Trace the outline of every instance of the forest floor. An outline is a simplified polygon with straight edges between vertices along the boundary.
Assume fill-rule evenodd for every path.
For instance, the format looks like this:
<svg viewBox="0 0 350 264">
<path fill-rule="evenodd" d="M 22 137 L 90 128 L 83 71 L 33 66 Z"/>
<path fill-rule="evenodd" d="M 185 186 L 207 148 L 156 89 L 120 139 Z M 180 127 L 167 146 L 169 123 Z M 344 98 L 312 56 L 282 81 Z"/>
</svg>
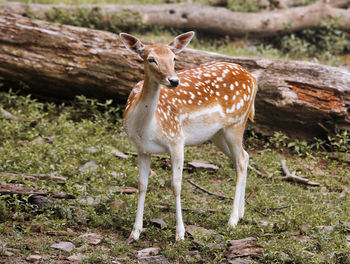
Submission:
<svg viewBox="0 0 350 264">
<path fill-rule="evenodd" d="M 14 186 L 73 195 L 72 199 L 56 199 L 54 195 L 48 196 L 10 194 L 0 195 L 0 263 L 71 263 L 75 261 L 85 263 L 230 263 L 248 263 L 251 258 L 253 263 L 350 263 L 350 183 L 349 160 L 344 152 L 326 152 L 326 143 L 320 140 L 312 146 L 299 141 L 289 142 L 280 132 L 269 138 L 262 138 L 249 129 L 244 143 L 250 155 L 250 165 L 261 173 L 249 169 L 247 183 L 245 216 L 234 229 L 226 225 L 233 201 L 206 193 L 190 184 L 189 180 L 211 192 L 233 198 L 236 179 L 232 163 L 210 143 L 185 149 L 185 168 L 182 187 L 183 216 L 187 231 L 185 241 L 175 243 L 175 222 L 174 201 L 171 189 L 171 171 L 168 166 L 168 155 L 154 156 L 146 201 L 144 220 L 145 229 L 138 242 L 129 245 L 124 243 L 131 231 L 136 213 L 138 177 L 137 157 L 133 154 L 135 150 L 122 128 L 121 114 L 122 110 L 111 105 L 82 97 L 69 105 L 38 102 L 28 96 L 23 96 L 12 93 L 0 93 L 0 102 L 3 109 L 22 119 L 12 121 L 2 113 L 0 117 L 0 190 Z M 283 180 L 285 174 L 281 167 L 281 160 L 286 160 L 287 167 L 298 176 L 320 184 L 320 187 Z M 256 239 L 236 251 L 232 241 L 251 237 Z M 195 159 L 211 165 L 212 169 L 193 168 L 188 163 Z M 331 144 L 345 147 L 340 140 Z M 39 176 L 51 176 L 47 179 Z M 117 150 L 128 156 L 123 156 Z"/>
</svg>

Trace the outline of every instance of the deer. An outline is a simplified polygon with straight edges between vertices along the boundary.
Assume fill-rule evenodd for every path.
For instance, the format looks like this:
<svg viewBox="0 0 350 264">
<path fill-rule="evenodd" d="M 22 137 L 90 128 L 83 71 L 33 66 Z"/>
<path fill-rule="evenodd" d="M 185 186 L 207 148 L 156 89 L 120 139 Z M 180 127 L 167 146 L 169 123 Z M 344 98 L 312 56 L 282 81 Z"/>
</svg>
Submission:
<svg viewBox="0 0 350 264">
<path fill-rule="evenodd" d="M 126 133 L 137 149 L 139 171 L 138 198 L 136 216 L 132 231 L 126 242 L 131 243 L 138 240 L 143 229 L 143 218 L 144 206 L 149 177 L 152 153 L 169 153 L 171 162 L 172 178 L 171 188 L 175 197 L 176 215 L 176 241 L 183 240 L 185 236 L 185 227 L 183 222 L 180 197 L 184 159 L 184 147 L 188 145 L 197 145 L 210 140 L 229 158 L 233 161 L 236 168 L 237 179 L 234 200 L 228 223 L 232 227 L 236 226 L 239 220 L 244 214 L 246 181 L 249 156 L 243 147 L 243 136 L 248 118 L 253 121 L 255 111 L 254 102 L 257 89 L 257 82 L 253 75 L 240 65 L 226 62 L 209 62 L 193 68 L 175 72 L 175 65 L 176 55 L 183 51 L 194 36 L 194 32 L 190 31 L 177 36 L 168 45 L 158 44 L 144 44 L 136 37 L 126 33 L 119 34 L 123 44 L 130 53 L 137 55 L 143 60 L 144 68 L 144 80 L 137 83 L 130 93 L 125 108 L 123 120 Z"/>
</svg>

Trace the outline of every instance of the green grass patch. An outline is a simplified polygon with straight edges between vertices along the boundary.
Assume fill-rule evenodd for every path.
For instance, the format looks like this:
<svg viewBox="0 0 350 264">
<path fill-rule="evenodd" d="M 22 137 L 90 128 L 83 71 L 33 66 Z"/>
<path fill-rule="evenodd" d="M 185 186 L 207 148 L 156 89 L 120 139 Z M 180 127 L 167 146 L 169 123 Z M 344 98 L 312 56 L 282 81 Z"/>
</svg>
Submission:
<svg viewBox="0 0 350 264">
<path fill-rule="evenodd" d="M 227 223 L 232 204 L 231 200 L 222 200 L 199 191 L 188 183 L 186 179 L 193 179 L 196 183 L 209 190 L 227 196 L 233 196 L 235 187 L 235 171 L 231 162 L 210 143 L 185 149 L 185 161 L 201 160 L 217 165 L 220 169 L 214 173 L 204 171 L 184 172 L 182 195 L 183 213 L 185 224 L 195 225 L 214 230 L 215 234 L 206 236 L 200 246 L 188 234 L 184 243 L 175 243 L 175 222 L 174 201 L 171 189 L 171 172 L 156 156 L 152 160 L 152 169 L 155 173 L 150 178 L 144 217 L 145 231 L 137 243 L 130 245 L 123 243 L 131 231 L 136 211 L 137 194 L 118 193 L 115 187 L 138 187 L 137 157 L 131 156 L 127 160 L 116 157 L 106 146 L 113 147 L 125 152 L 135 152 L 134 148 L 123 131 L 121 119 L 122 109 L 114 106 L 109 101 L 105 102 L 79 97 L 72 104 L 60 105 L 40 102 L 29 97 L 10 93 L 0 93 L 0 104 L 5 110 L 32 121 L 13 121 L 0 117 L 0 172 L 27 173 L 62 176 L 68 178 L 64 184 L 46 180 L 34 180 L 2 178 L 3 181 L 52 192 L 74 193 L 76 200 L 57 200 L 53 203 L 42 206 L 30 204 L 30 196 L 10 195 L 0 196 L 0 262 L 13 263 L 35 253 L 45 256 L 46 263 L 62 263 L 66 257 L 74 253 L 83 253 L 85 263 L 110 263 L 117 258 L 122 258 L 125 263 L 134 263 L 136 251 L 144 248 L 157 246 L 161 248 L 160 254 L 164 255 L 171 263 L 225 263 L 226 241 L 254 236 L 264 250 L 264 257 L 255 263 L 349 263 L 349 251 L 346 240 L 350 232 L 350 203 L 348 187 L 350 183 L 349 166 L 345 161 L 331 159 L 323 150 L 317 150 L 309 145 L 306 151 L 298 153 L 292 147 L 288 148 L 289 141 L 281 133 L 263 140 L 258 136 L 248 132 L 246 141 L 251 158 L 250 164 L 267 175 L 262 177 L 249 170 L 246 194 L 247 203 L 245 216 L 236 228 L 228 228 Z M 56 237 L 48 235 L 46 231 L 61 231 L 72 230 L 77 236 L 89 232 L 95 232 L 104 235 L 104 241 L 95 247 L 68 236 Z M 286 159 L 289 169 L 299 175 L 321 183 L 323 187 L 312 187 L 282 181 L 281 159 Z M 72 253 L 61 253 L 49 247 L 51 243 L 72 240 L 77 247 Z M 150 221 L 155 218 L 163 218 L 168 224 L 168 228 L 163 229 L 153 226 Z M 88 161 L 94 161 L 97 166 L 85 170 L 81 169 Z M 3 256 L 8 248 L 17 249 L 12 257 Z M 336 151 L 343 151 L 348 145 L 343 143 Z M 83 202 L 87 198 L 93 199 L 94 203 Z M 222 236 L 221 242 L 216 239 L 216 233 Z"/>
</svg>

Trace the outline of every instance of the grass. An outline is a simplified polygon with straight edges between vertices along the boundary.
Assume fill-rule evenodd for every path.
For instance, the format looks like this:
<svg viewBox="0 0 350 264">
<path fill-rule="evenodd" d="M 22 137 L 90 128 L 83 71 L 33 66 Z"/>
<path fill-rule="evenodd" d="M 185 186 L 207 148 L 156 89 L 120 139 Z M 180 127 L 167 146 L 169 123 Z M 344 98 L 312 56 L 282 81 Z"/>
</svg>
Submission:
<svg viewBox="0 0 350 264">
<path fill-rule="evenodd" d="M 184 220 L 186 225 L 194 225 L 214 230 L 215 234 L 202 237 L 200 245 L 188 234 L 184 242 L 175 243 L 175 217 L 170 171 L 159 158 L 153 157 L 152 164 L 153 173 L 150 178 L 144 218 L 145 231 L 138 242 L 129 246 L 124 243 L 131 231 L 136 212 L 137 194 L 118 193 L 116 187 L 138 187 L 137 157 L 131 156 L 127 159 L 117 158 L 107 147 L 113 147 L 125 152 L 135 152 L 134 148 L 123 130 L 121 118 L 123 109 L 112 105 L 111 101 L 101 102 L 80 96 L 73 102 L 63 105 L 40 102 L 30 97 L 9 92 L 0 94 L 0 106 L 15 115 L 32 121 L 11 121 L 0 115 L 0 172 L 29 173 L 61 176 L 67 178 L 65 185 L 52 181 L 2 178 L 1 182 L 16 183 L 42 190 L 75 194 L 76 200 L 57 200 L 52 204 L 41 206 L 31 204 L 31 196 L 0 195 L 0 263 L 24 263 L 27 256 L 37 253 L 43 257 L 42 263 L 67 263 L 66 257 L 78 253 L 83 254 L 83 263 L 110 263 L 122 257 L 122 263 L 137 263 L 136 252 L 144 248 L 157 246 L 170 263 L 226 263 L 227 240 L 255 237 L 264 250 L 263 257 L 252 262 L 259 263 L 350 263 L 349 242 L 350 234 L 349 164 L 345 161 L 335 159 L 328 151 L 340 153 L 349 152 L 349 133 L 337 130 L 326 139 L 317 139 L 312 144 L 299 140 L 291 142 L 282 134 L 277 131 L 273 137 L 263 138 L 248 129 L 245 142 L 251 158 L 250 164 L 271 177 L 261 176 L 249 170 L 246 194 L 247 202 L 245 216 L 236 228 L 228 228 L 227 223 L 232 202 L 208 195 L 196 189 L 186 181 L 190 179 L 208 190 L 227 196 L 234 196 L 235 172 L 231 162 L 210 143 L 185 149 L 185 161 L 200 160 L 217 165 L 220 169 L 214 173 L 204 171 L 192 172 L 184 171 L 182 198 Z M 272 58 L 293 58 L 268 45 L 251 45 L 245 39 L 240 44 L 228 39 L 207 37 L 199 34 L 198 38 L 191 43 L 189 47 L 235 56 L 256 56 Z M 286 159 L 290 170 L 322 184 L 322 187 L 312 187 L 282 181 L 281 159 Z M 133 32 L 143 40 L 161 43 L 169 43 L 178 32 L 172 29 L 153 28 L 149 31 Z M 92 232 L 103 234 L 103 242 L 95 246 L 88 245 L 76 236 Z M 72 241 L 76 247 L 70 254 L 51 249 L 50 245 L 60 241 Z M 153 218 L 163 218 L 169 227 L 162 229 L 150 224 Z M 68 231 L 67 235 L 51 236 L 47 231 Z M 82 169 L 86 163 L 93 161 L 98 166 L 86 170 Z M 76 0 L 71 1 L 65 3 L 80 4 Z M 85 202 L 88 198 L 93 201 L 90 205 Z M 216 234 L 223 236 L 221 240 L 217 240 Z M 5 256 L 9 250 L 14 256 Z"/>
<path fill-rule="evenodd" d="M 184 171 L 182 198 L 185 225 L 195 225 L 214 230 L 223 237 L 220 243 L 213 234 L 203 238 L 205 245 L 198 245 L 189 234 L 183 243 L 175 243 L 175 217 L 170 172 L 158 158 L 154 157 L 152 163 L 153 174 L 150 178 L 144 218 L 145 231 L 137 243 L 128 246 L 124 243 L 132 228 L 136 210 L 137 194 L 125 194 L 116 192 L 116 186 L 137 187 L 137 158 L 121 159 L 112 154 L 106 146 L 114 147 L 125 152 L 135 151 L 122 129 L 121 116 L 122 110 L 111 105 L 82 97 L 70 105 L 59 105 L 39 102 L 26 96 L 9 93 L 1 93 L 0 100 L 3 108 L 15 115 L 40 122 L 11 121 L 4 118 L 0 118 L 0 172 L 47 174 L 66 177 L 67 181 L 63 184 L 45 180 L 16 180 L 5 178 L 1 180 L 48 191 L 71 193 L 77 197 L 72 200 L 58 200 L 54 203 L 41 207 L 30 203 L 28 196 L 0 195 L 0 263 L 19 263 L 29 255 L 37 253 L 45 257 L 42 263 L 65 263 L 65 257 L 77 253 L 83 254 L 85 263 L 110 263 L 117 258 L 124 258 L 123 263 L 136 263 L 136 250 L 157 246 L 161 248 L 160 254 L 164 255 L 171 263 L 226 263 L 225 254 L 228 240 L 250 237 L 255 237 L 264 250 L 264 256 L 254 263 L 349 263 L 350 257 L 346 239 L 350 232 L 350 203 L 348 187 L 350 183 L 349 167 L 347 163 L 331 159 L 324 153 L 307 149 L 308 155 L 295 153 L 284 146 L 286 139 L 279 134 L 273 138 L 263 141 L 249 134 L 246 140 L 251 159 L 249 164 L 272 176 L 264 178 L 249 170 L 246 194 L 247 202 L 245 216 L 236 228 L 228 228 L 227 223 L 232 202 L 208 195 L 194 188 L 186 180 L 191 179 L 208 190 L 228 196 L 234 196 L 235 174 L 230 161 L 210 143 L 197 147 L 185 148 L 185 161 L 202 160 L 216 165 L 220 168 L 216 173 Z M 310 187 L 281 180 L 282 173 L 280 163 L 281 158 L 286 159 L 290 170 L 321 183 L 323 187 Z M 104 241 L 96 246 L 87 245 L 75 237 L 88 232 L 94 232 L 104 235 Z M 72 240 L 77 249 L 70 253 L 62 253 L 49 247 L 54 242 Z M 152 218 L 162 218 L 170 225 L 165 230 L 151 225 Z M 50 236 L 46 232 L 68 230 L 75 232 L 75 236 Z M 80 169 L 89 161 L 93 161 L 99 166 L 89 170 Z M 7 257 L 3 255 L 8 248 L 15 249 L 13 256 Z M 90 205 L 81 201 L 89 196 L 96 202 Z M 300 241 L 297 234 L 307 236 L 306 241 Z M 53 137 L 52 144 L 42 139 L 46 137 Z M 331 226 L 332 230 L 325 230 L 320 226 Z M 208 247 L 213 242 L 221 247 Z"/>
</svg>

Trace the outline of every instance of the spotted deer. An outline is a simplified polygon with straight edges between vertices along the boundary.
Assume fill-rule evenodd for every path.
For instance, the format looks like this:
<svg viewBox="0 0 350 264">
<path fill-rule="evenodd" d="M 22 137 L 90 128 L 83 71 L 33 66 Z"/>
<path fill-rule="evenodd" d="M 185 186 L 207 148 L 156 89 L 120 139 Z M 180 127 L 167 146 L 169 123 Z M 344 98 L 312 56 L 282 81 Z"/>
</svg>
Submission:
<svg viewBox="0 0 350 264">
<path fill-rule="evenodd" d="M 175 72 L 174 67 L 176 56 L 189 44 L 195 32 L 188 32 L 177 36 L 169 45 L 153 44 L 147 46 L 134 36 L 121 32 L 120 37 L 128 51 L 141 57 L 144 62 L 144 80 L 135 85 L 129 96 L 124 115 L 124 126 L 129 137 L 137 148 L 139 163 L 139 185 L 138 202 L 135 223 L 131 234 L 127 241 L 130 243 L 138 239 L 143 227 L 143 212 L 151 160 L 151 153 L 165 152 L 170 154 L 172 167 L 172 188 L 175 196 L 176 210 L 176 240 L 184 239 L 185 229 L 182 217 L 180 194 L 184 159 L 184 145 L 195 145 L 211 140 L 224 153 L 235 162 L 237 173 L 237 181 L 234 201 L 228 224 L 234 227 L 244 215 L 244 200 L 249 156 L 242 146 L 243 135 L 248 117 L 253 121 L 254 113 L 254 102 L 257 86 L 255 78 L 240 65 L 222 62 L 211 62 L 189 69 Z"/>
</svg>

